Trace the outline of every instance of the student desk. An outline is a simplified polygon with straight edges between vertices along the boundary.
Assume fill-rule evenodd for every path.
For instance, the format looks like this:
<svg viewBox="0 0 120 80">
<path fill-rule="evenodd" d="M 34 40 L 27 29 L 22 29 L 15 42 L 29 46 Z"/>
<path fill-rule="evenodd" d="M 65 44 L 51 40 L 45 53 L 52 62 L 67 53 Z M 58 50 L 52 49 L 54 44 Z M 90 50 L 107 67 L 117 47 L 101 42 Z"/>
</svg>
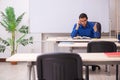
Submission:
<svg viewBox="0 0 120 80">
<path fill-rule="evenodd" d="M 115 42 L 119 40 L 116 38 L 97 38 L 83 39 L 74 39 L 70 37 L 49 37 L 45 40 L 47 41 L 60 42 L 64 41 L 71 42 L 83 42 L 96 41 L 114 41 Z"/>
<path fill-rule="evenodd" d="M 89 70 L 87 64 L 88 65 L 101 64 L 104 65 L 113 64 L 117 65 L 115 64 L 120 64 L 120 57 L 109 57 L 107 56 L 103 53 L 89 53 L 91 54 L 85 53 L 78 53 L 81 57 L 83 62 L 84 63 L 82 64 L 87 66 L 86 69 L 86 80 L 89 80 Z M 18 53 L 6 59 L 6 61 L 11 61 L 24 62 L 28 62 L 29 64 L 28 69 L 29 73 L 28 77 L 29 79 L 27 80 L 31 80 L 31 70 L 33 66 L 33 64 L 34 66 L 38 55 L 41 55 L 41 53 Z M 116 69 L 116 80 L 120 80 L 118 78 L 118 66 Z M 34 79 L 35 80 L 35 76 Z"/>
<path fill-rule="evenodd" d="M 59 42 L 58 45 L 58 47 L 69 47 L 70 48 L 70 52 L 73 52 L 73 49 L 76 48 L 87 48 L 88 42 Z M 120 43 L 116 42 L 115 43 L 118 49 L 119 47 L 120 49 Z"/>
<path fill-rule="evenodd" d="M 72 52 L 74 48 L 86 48 L 88 43 L 88 42 L 93 41 L 109 41 L 116 42 L 116 43 L 119 48 L 120 46 L 120 45 L 118 42 L 117 44 L 118 40 L 117 38 L 98 38 L 84 39 L 74 39 L 70 37 L 47 37 L 49 38 L 45 40 L 48 42 L 52 42 L 57 43 L 57 46 L 60 47 L 70 47 L 70 52 Z"/>
</svg>

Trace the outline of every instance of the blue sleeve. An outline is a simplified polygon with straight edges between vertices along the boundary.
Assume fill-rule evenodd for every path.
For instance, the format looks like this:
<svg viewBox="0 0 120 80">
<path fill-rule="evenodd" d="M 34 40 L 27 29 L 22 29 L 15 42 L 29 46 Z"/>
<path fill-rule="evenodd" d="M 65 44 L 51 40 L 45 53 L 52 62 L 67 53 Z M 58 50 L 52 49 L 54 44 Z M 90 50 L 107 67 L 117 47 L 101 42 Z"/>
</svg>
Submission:
<svg viewBox="0 0 120 80">
<path fill-rule="evenodd" d="M 94 38 L 100 38 L 101 35 L 100 34 L 97 30 L 97 32 L 94 31 Z M 95 24 L 96 23 L 94 23 L 93 28 Z"/>
<path fill-rule="evenodd" d="M 100 38 L 100 33 L 99 32 L 95 32 L 93 28 L 93 34 L 94 32 L 93 38 Z M 91 26 L 93 26 L 94 28 L 95 23 L 93 22 L 91 22 Z"/>
<path fill-rule="evenodd" d="M 94 32 L 94 38 L 100 38 L 100 33 L 98 32 Z"/>
<path fill-rule="evenodd" d="M 73 29 L 71 33 L 71 37 L 73 38 L 73 37 L 77 36 L 78 32 L 78 30 L 76 30 L 76 25 L 78 24 L 75 24 Z"/>
</svg>

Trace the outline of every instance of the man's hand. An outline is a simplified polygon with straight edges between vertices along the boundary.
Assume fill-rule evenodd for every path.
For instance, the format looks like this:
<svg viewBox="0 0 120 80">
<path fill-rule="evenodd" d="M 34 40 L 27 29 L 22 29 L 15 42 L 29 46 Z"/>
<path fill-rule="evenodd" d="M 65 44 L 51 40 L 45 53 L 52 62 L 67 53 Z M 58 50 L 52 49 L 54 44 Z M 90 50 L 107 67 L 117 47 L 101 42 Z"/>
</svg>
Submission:
<svg viewBox="0 0 120 80">
<path fill-rule="evenodd" d="M 77 23 L 76 28 L 77 31 L 80 25 L 80 19 Z"/>
<path fill-rule="evenodd" d="M 97 31 L 97 24 L 96 22 L 93 28 L 96 33 Z"/>
</svg>

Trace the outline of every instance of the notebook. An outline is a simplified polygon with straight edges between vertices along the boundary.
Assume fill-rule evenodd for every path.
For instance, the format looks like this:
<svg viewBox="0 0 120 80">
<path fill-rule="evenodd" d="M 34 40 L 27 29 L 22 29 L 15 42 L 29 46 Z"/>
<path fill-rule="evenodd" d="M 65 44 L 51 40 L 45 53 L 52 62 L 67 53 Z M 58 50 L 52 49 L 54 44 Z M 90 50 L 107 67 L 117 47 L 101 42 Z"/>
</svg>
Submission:
<svg viewBox="0 0 120 80">
<path fill-rule="evenodd" d="M 90 37 L 84 36 L 77 36 L 72 39 L 92 39 Z"/>
<path fill-rule="evenodd" d="M 105 52 L 104 54 L 108 56 L 109 57 L 120 57 L 120 52 Z"/>
</svg>

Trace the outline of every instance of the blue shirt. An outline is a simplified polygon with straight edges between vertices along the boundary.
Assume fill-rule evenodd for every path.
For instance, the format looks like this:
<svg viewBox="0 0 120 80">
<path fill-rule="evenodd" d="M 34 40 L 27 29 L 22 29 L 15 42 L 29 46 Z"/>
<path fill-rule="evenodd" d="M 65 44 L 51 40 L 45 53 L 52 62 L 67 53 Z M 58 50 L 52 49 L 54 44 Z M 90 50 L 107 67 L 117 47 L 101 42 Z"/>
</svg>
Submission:
<svg viewBox="0 0 120 80">
<path fill-rule="evenodd" d="M 87 24 L 86 27 L 82 27 L 84 26 L 80 25 L 77 31 L 76 28 L 77 24 L 75 24 L 73 29 L 71 35 L 72 38 L 78 36 L 85 36 L 93 38 L 99 38 L 100 37 L 100 33 L 99 32 L 95 32 L 93 28 L 95 24 L 94 22 L 88 22 L 87 20 Z"/>
</svg>

